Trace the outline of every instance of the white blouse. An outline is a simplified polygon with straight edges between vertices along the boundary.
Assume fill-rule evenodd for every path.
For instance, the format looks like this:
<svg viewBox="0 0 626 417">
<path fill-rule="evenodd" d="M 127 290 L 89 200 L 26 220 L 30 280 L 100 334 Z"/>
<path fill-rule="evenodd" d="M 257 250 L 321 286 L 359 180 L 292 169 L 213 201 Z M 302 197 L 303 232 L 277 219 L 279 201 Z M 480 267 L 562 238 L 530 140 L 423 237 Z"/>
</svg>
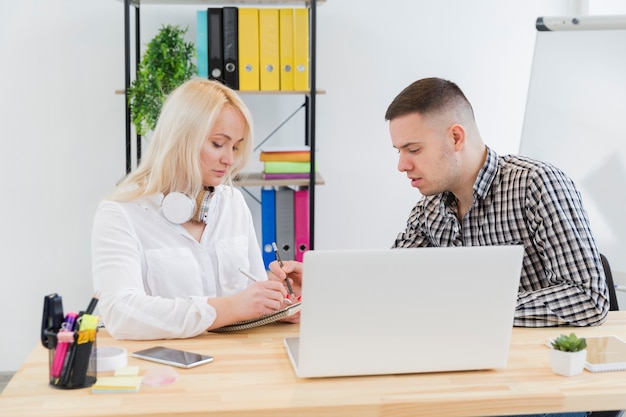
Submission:
<svg viewBox="0 0 626 417">
<path fill-rule="evenodd" d="M 180 225 L 170 223 L 160 211 L 163 194 L 139 201 L 127 202 L 102 201 L 96 211 L 92 234 L 92 266 L 94 289 L 100 291 L 99 310 L 108 332 L 117 339 L 152 339 L 193 337 L 205 331 L 216 318 L 216 310 L 206 302 L 208 298 L 234 295 L 253 283 L 239 271 L 240 266 L 262 281 L 267 278 L 250 211 L 240 191 L 231 187 L 220 185 L 211 200 L 207 223 L 199 243 Z"/>
</svg>

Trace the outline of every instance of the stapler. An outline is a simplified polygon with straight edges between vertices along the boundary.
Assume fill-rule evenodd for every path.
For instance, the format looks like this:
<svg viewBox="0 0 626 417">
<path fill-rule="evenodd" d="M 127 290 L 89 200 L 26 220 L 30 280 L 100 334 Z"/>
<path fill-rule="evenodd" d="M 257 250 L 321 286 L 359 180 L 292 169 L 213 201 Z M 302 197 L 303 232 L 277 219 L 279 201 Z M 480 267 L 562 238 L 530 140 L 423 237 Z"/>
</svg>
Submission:
<svg viewBox="0 0 626 417">
<path fill-rule="evenodd" d="M 62 301 L 62 297 L 55 292 L 44 297 L 44 301 L 41 332 L 41 341 L 43 346 L 48 349 L 55 349 L 57 341 L 56 335 L 61 328 L 64 318 L 63 306 Z"/>
</svg>

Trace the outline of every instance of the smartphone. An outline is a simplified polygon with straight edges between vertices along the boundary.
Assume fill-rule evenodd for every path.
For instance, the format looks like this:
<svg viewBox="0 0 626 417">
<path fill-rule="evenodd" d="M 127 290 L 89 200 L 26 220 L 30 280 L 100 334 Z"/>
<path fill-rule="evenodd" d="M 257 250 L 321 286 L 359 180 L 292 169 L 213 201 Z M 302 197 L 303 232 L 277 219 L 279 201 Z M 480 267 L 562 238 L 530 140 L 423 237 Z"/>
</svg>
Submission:
<svg viewBox="0 0 626 417">
<path fill-rule="evenodd" d="M 203 364 L 211 362 L 215 359 L 211 356 L 159 346 L 154 347 L 138 351 L 132 353 L 131 356 L 141 359 L 147 360 L 183 368 L 191 368 Z"/>
</svg>

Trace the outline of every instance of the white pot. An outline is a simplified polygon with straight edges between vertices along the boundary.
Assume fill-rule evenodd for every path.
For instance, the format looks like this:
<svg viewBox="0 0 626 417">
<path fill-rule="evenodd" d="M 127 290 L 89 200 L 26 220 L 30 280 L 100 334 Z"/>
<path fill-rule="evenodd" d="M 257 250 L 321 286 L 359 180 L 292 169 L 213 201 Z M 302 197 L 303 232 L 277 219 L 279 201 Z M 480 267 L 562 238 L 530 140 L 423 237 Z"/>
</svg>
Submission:
<svg viewBox="0 0 626 417">
<path fill-rule="evenodd" d="M 584 369 L 586 358 L 586 350 L 575 352 L 567 352 L 554 349 L 551 349 L 551 364 L 553 371 L 557 374 L 565 376 L 574 376 L 582 373 Z"/>
</svg>

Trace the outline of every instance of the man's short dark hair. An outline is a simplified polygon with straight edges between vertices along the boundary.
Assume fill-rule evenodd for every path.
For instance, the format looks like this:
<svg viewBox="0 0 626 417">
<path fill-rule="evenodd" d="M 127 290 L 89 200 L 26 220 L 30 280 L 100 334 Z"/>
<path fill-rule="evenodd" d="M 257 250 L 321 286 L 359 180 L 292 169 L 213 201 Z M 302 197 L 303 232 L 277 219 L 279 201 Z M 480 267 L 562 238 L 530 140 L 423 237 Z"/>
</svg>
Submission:
<svg viewBox="0 0 626 417">
<path fill-rule="evenodd" d="M 461 101 L 465 103 L 473 113 L 471 105 L 460 88 L 453 82 L 439 78 L 433 77 L 431 78 L 425 78 L 414 82 L 399 93 L 389 106 L 385 115 L 385 120 L 389 121 L 395 118 L 412 113 L 428 114 L 442 110 Z"/>
</svg>

